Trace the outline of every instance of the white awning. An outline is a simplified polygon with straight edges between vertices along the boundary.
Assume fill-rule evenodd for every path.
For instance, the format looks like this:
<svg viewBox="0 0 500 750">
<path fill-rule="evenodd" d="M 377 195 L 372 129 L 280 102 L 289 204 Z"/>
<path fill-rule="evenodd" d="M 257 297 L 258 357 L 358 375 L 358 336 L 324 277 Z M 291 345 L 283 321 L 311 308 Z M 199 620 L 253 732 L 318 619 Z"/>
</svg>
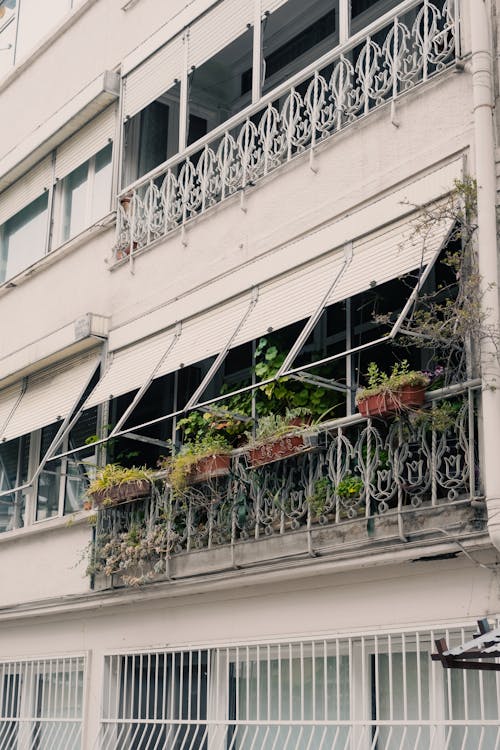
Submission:
<svg viewBox="0 0 500 750">
<path fill-rule="evenodd" d="M 228 302 L 182 322 L 177 340 L 176 329 L 172 328 L 114 352 L 104 376 L 85 404 L 85 409 L 140 387 L 149 379 L 156 378 L 219 353 L 230 343 L 231 348 L 250 341 L 269 332 L 308 318 L 324 305 L 329 305 L 417 269 L 424 268 L 434 259 L 446 240 L 451 227 L 450 220 L 434 222 L 424 238 L 418 230 L 418 216 L 414 215 L 401 221 L 395 222 L 345 246 L 261 284 L 257 290 L 257 302 L 248 313 L 252 295 L 250 291 Z"/>
<path fill-rule="evenodd" d="M 250 296 L 246 295 L 233 302 L 227 303 L 203 314 L 189 319 L 177 328 L 173 328 L 113 353 L 112 358 L 103 377 L 85 403 L 84 408 L 86 409 L 109 399 L 139 388 L 151 377 L 157 378 L 181 368 L 217 354 L 226 344 L 248 308 Z"/>
<path fill-rule="evenodd" d="M 0 415 L 0 439 L 5 442 L 65 418 L 73 411 L 100 362 L 100 354 L 94 353 L 71 361 L 66 360 L 58 365 L 28 376 L 24 392 L 15 408 L 4 423 Z M 5 390 L 12 391 L 9 402 L 13 405 L 16 386 Z M 0 413 L 4 408 L 4 401 L 1 400 Z M 18 385 L 17 390 L 18 395 L 22 386 Z M 5 411 L 9 405 L 5 399 Z"/>
<path fill-rule="evenodd" d="M 56 151 L 55 168 L 55 176 L 57 180 L 62 179 L 105 147 L 114 139 L 116 123 L 117 108 L 114 103 L 84 127 L 76 134 L 63 143 Z"/>
<path fill-rule="evenodd" d="M 253 24 L 255 15 L 254 4 L 248 0 L 225 0 L 212 8 L 190 26 L 188 48 L 188 68 L 194 67 L 198 68 L 204 63 L 237 39 L 241 35 L 245 33 L 252 34 L 248 27 Z"/>
<path fill-rule="evenodd" d="M 20 381 L 15 384 L 1 390 L 0 391 L 0 435 L 2 435 L 12 413 L 21 395 L 22 389 L 22 385 Z"/>
</svg>

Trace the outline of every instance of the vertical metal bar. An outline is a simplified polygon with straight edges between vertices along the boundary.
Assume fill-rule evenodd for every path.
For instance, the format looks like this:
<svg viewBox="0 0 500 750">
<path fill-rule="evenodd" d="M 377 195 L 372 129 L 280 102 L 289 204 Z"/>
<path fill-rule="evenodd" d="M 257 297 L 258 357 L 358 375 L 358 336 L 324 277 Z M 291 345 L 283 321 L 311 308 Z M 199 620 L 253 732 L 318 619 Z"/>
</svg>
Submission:
<svg viewBox="0 0 500 750">
<path fill-rule="evenodd" d="M 404 631 L 401 636 L 402 640 L 402 663 L 403 685 L 403 716 L 405 723 L 408 719 L 408 696 L 407 673 L 407 658 L 406 637 Z"/>
<path fill-rule="evenodd" d="M 189 114 L 188 109 L 189 105 L 188 100 L 188 91 L 189 87 L 188 80 L 189 52 L 189 29 L 183 34 L 183 68 L 180 81 L 179 102 L 179 152 L 181 153 L 185 150 L 187 142 L 187 135 Z"/>
<path fill-rule="evenodd" d="M 476 477 L 476 463 L 475 440 L 474 402 L 474 391 L 469 388 L 467 392 L 468 420 L 468 437 L 467 435 L 468 447 L 469 475 L 469 481 L 470 497 L 473 498 L 477 496 Z"/>
<path fill-rule="evenodd" d="M 263 52 L 263 30 L 261 6 L 261 0 L 254 0 L 253 44 L 252 67 L 252 103 L 258 102 L 262 95 L 262 74 Z"/>
<path fill-rule="evenodd" d="M 349 36 L 350 18 L 350 0 L 339 0 L 339 44 L 344 44 L 347 40 Z"/>
<path fill-rule="evenodd" d="M 429 13 L 428 0 L 424 0 L 424 29 L 423 48 L 423 52 L 424 58 L 422 62 L 423 70 L 423 82 L 427 81 L 428 75 L 429 49 Z"/>
<path fill-rule="evenodd" d="M 394 719 L 394 705 L 393 682 L 393 666 L 392 641 L 390 633 L 387 638 L 388 661 L 389 683 L 389 700 L 390 704 L 389 709 L 389 717 L 392 722 Z"/>
</svg>

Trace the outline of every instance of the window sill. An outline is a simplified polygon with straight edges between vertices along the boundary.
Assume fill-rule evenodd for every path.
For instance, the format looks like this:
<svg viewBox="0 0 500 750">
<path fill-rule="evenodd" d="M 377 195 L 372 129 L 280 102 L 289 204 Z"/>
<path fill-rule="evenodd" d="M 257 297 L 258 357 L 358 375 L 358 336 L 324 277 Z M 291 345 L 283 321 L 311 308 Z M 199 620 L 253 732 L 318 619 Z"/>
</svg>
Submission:
<svg viewBox="0 0 500 750">
<path fill-rule="evenodd" d="M 88 523 L 95 511 L 88 511 L 82 510 L 63 516 L 58 516 L 34 522 L 33 524 L 8 531 L 0 532 L 0 544 L 15 541 L 21 538 L 25 538 L 63 528 L 69 528 L 75 526 L 80 526 Z"/>
<path fill-rule="evenodd" d="M 114 226 L 116 219 L 116 211 L 111 211 L 96 223 L 79 234 L 54 249 L 14 276 L 5 281 L 0 287 L 0 296 L 19 286 L 37 273 L 44 270 L 87 242 L 92 238 L 106 231 Z"/>
</svg>

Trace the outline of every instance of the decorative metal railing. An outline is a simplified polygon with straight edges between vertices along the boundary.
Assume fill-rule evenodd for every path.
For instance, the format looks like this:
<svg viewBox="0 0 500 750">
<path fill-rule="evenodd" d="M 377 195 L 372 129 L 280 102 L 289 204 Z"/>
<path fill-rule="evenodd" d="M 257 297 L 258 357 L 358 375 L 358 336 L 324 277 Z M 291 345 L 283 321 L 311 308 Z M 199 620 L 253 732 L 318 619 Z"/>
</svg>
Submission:
<svg viewBox="0 0 500 750">
<path fill-rule="evenodd" d="M 286 438 L 274 442 L 267 452 L 270 462 L 251 468 L 246 452 L 234 452 L 227 473 L 189 485 L 180 493 L 174 493 L 167 484 L 156 487 L 152 497 L 144 501 L 100 510 L 98 514 L 93 569 L 110 574 L 147 566 L 162 570 L 166 559 L 173 555 L 198 549 L 206 549 L 289 533 L 295 530 L 317 528 L 425 507 L 436 507 L 476 497 L 480 494 L 479 462 L 476 441 L 476 391 L 469 387 L 458 394 L 430 393 L 431 407 L 408 416 L 401 414 L 389 422 L 357 416 L 338 420 L 305 434 L 303 446 L 298 447 Z"/>
<path fill-rule="evenodd" d="M 451 0 L 422 0 L 402 3 L 399 11 L 385 15 L 382 19 L 334 50 L 288 83 L 265 96 L 259 103 L 243 111 L 189 148 L 129 187 L 119 195 L 115 259 L 120 260 L 151 244 L 223 200 L 246 188 L 308 149 L 313 153 L 317 144 L 370 112 L 437 74 L 455 61 L 457 42 L 456 3 Z"/>
</svg>

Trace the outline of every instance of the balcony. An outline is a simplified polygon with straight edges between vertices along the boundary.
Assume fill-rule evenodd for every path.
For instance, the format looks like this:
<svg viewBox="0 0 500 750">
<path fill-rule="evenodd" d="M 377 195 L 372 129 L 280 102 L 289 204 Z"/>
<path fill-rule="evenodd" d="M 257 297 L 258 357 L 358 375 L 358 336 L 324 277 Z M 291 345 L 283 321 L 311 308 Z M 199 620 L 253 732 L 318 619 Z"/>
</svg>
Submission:
<svg viewBox="0 0 500 750">
<path fill-rule="evenodd" d="M 314 64 L 220 126 L 188 148 L 124 190 L 118 200 L 117 239 L 114 251 L 115 262 L 129 258 L 228 198 L 244 191 L 275 170 L 309 150 L 311 157 L 319 144 L 385 104 L 389 104 L 454 64 L 457 52 L 457 20 L 455 16 L 455 4 L 442 0 L 401 3 L 397 12 L 390 12 L 324 56 Z"/>
<path fill-rule="evenodd" d="M 478 382 L 428 392 L 424 409 L 396 414 L 386 419 L 351 416 L 303 430 L 299 442 L 286 437 L 268 444 L 251 467 L 248 450 L 242 448 L 232 452 L 226 469 L 214 469 L 188 483 L 182 492 L 175 493 L 161 475 L 147 498 L 99 510 L 89 571 L 97 576 L 98 586 L 139 583 L 165 576 L 173 578 L 263 564 L 287 558 L 330 555 L 341 557 L 374 551 L 380 544 L 396 546 L 433 539 L 443 541 L 480 532 L 483 526 L 479 503 L 470 503 L 481 495 L 477 435 Z"/>
</svg>

